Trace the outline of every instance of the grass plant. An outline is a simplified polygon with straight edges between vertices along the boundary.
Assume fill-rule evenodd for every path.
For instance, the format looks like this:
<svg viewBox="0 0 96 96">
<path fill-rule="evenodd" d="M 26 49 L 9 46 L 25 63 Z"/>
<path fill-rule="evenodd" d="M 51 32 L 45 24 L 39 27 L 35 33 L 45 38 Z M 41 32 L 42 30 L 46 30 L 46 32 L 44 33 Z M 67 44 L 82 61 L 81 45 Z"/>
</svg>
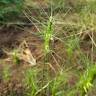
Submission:
<svg viewBox="0 0 96 96">
<path fill-rule="evenodd" d="M 35 96 L 36 92 L 39 90 L 38 83 L 37 75 L 38 71 L 37 69 L 35 70 L 31 68 L 27 70 L 26 69 L 24 82 L 27 87 L 27 89 L 26 96 Z"/>
<path fill-rule="evenodd" d="M 20 64 L 20 60 L 19 55 L 17 50 L 14 50 L 12 55 L 13 61 L 16 65 Z"/>
<path fill-rule="evenodd" d="M 83 90 L 83 94 L 87 94 L 87 93 L 91 88 L 93 86 L 93 82 L 95 78 L 96 72 L 96 65 L 91 65 L 93 64 L 89 65 L 86 71 L 85 71 L 83 76 L 81 76 L 80 81 L 78 86 L 80 86 L 80 89 Z"/>
<path fill-rule="evenodd" d="M 51 15 L 50 18 L 49 18 L 47 26 L 44 33 L 44 46 L 45 54 L 48 54 L 49 53 L 51 49 L 50 48 L 50 43 L 53 39 L 53 17 Z"/>
</svg>

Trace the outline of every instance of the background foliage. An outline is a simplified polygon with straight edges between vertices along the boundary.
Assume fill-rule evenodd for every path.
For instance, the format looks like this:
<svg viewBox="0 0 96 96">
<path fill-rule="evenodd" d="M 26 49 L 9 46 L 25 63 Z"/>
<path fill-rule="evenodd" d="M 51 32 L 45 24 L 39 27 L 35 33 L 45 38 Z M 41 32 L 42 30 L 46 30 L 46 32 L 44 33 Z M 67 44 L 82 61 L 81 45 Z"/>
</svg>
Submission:
<svg viewBox="0 0 96 96">
<path fill-rule="evenodd" d="M 14 16 L 17 16 L 18 13 L 21 12 L 22 8 L 23 8 L 23 4 L 24 0 L 0 0 L 0 21 L 5 21 L 9 19 L 10 21 L 10 17 L 12 20 L 12 17 L 14 21 Z"/>
</svg>

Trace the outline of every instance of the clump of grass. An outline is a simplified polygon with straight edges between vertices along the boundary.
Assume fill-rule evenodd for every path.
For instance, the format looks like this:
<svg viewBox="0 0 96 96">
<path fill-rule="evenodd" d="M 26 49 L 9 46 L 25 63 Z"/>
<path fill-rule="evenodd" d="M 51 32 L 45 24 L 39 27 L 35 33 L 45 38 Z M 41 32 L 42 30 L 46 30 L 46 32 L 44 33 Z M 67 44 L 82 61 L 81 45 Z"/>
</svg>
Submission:
<svg viewBox="0 0 96 96">
<path fill-rule="evenodd" d="M 65 92 L 64 87 L 65 89 L 65 84 L 66 84 L 68 77 L 67 79 L 68 76 L 66 72 L 61 72 L 61 71 L 53 78 L 52 78 L 48 81 L 36 92 L 36 96 L 40 93 L 48 95 L 53 96 L 63 96 L 64 92 Z M 42 96 L 41 94 L 40 96 Z M 46 95 L 44 95 L 44 96 L 45 96 Z"/>
<path fill-rule="evenodd" d="M 68 57 L 70 57 L 71 58 L 75 50 L 78 50 L 80 47 L 79 43 L 80 41 L 79 37 L 74 37 L 76 38 L 72 37 L 68 39 L 66 44 L 67 48 L 65 49 L 67 49 Z"/>
<path fill-rule="evenodd" d="M 82 73 L 79 80 L 73 88 L 74 89 L 69 90 L 67 96 L 77 96 L 78 93 L 80 96 L 87 96 L 88 91 L 90 91 L 94 85 L 93 84 L 96 74 L 96 65 L 91 65 L 87 67 L 84 73 Z M 82 74 L 83 74 L 83 75 L 82 76 Z"/>
<path fill-rule="evenodd" d="M 18 53 L 18 51 L 16 50 L 14 50 L 12 55 L 13 59 L 13 61 L 16 65 L 20 64 L 20 59 Z"/>
<path fill-rule="evenodd" d="M 79 88 L 82 90 L 83 94 L 87 94 L 87 93 L 93 85 L 93 83 L 96 73 L 96 65 L 90 65 L 92 66 L 88 66 L 87 70 L 85 71 L 83 76 L 81 76 L 80 81 L 78 84 Z"/>
<path fill-rule="evenodd" d="M 37 76 L 38 70 L 35 69 L 35 70 L 31 68 L 27 70 L 26 69 L 24 82 L 27 88 L 27 91 L 26 96 L 35 96 L 36 93 L 39 89 L 38 85 L 38 81 Z"/>
<path fill-rule="evenodd" d="M 68 78 L 67 77 L 67 73 L 65 72 L 60 72 L 52 81 L 50 85 L 49 86 L 50 90 L 49 88 L 51 95 L 52 96 L 63 96 L 63 95 L 65 91 L 64 88 L 66 87 L 64 87 L 66 83 Z"/>
<path fill-rule="evenodd" d="M 50 41 L 53 40 L 53 18 L 54 17 L 50 16 L 47 26 L 44 33 L 44 46 L 45 54 L 48 54 L 50 51 Z"/>
</svg>

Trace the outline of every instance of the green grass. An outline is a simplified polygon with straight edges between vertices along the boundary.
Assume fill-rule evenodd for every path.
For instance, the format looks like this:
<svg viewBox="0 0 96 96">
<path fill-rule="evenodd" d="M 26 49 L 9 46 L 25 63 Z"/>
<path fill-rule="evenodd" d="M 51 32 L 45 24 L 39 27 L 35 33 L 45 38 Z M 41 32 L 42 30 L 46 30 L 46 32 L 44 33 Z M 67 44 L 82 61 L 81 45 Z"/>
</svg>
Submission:
<svg viewBox="0 0 96 96">
<path fill-rule="evenodd" d="M 62 73 L 64 72 L 60 72 L 52 81 L 50 85 L 49 84 L 49 89 L 51 92 L 51 96 L 63 96 L 64 92 L 65 92 L 64 88 L 68 78 L 67 74 L 68 75 L 66 72 Z"/>
<path fill-rule="evenodd" d="M 10 21 L 11 20 L 11 21 L 15 19 L 16 16 L 17 18 L 23 8 L 23 4 L 24 6 L 23 2 L 25 1 L 21 0 L 14 0 L 16 1 L 12 0 L 0 0 L 0 22 L 2 25 L 2 22 L 6 22 L 5 23 Z M 11 15 L 11 18 L 10 17 Z"/>
<path fill-rule="evenodd" d="M 45 9 L 41 8 L 41 9 L 38 11 L 43 10 L 44 13 L 40 13 L 45 14 L 49 15 L 52 10 L 50 17 L 45 18 L 40 15 L 43 19 L 44 18 L 45 22 L 39 18 L 41 20 L 37 20 L 36 15 L 35 18 L 30 15 L 31 9 L 28 10 L 28 14 L 25 12 L 26 17 L 31 21 L 31 24 L 33 22 L 35 27 L 37 28 L 39 33 L 39 37 L 42 39 L 43 47 L 44 60 L 42 60 L 41 66 L 44 65 L 42 69 L 41 68 L 42 72 L 37 67 L 35 68 L 30 68 L 25 71 L 24 85 L 26 86 L 26 96 L 41 96 L 45 95 L 46 96 L 49 94 L 49 96 L 75 96 L 78 94 L 81 96 L 86 96 L 90 90 L 92 90 L 95 84 L 94 79 L 95 81 L 96 70 L 95 59 L 94 61 L 95 56 L 96 42 L 95 44 L 96 39 L 94 37 L 96 29 L 96 22 L 95 24 L 96 18 L 96 11 L 95 13 L 96 5 L 96 1 L 94 0 L 93 1 L 89 0 L 86 1 L 82 0 L 73 1 L 57 0 L 52 0 L 52 2 L 48 1 L 50 2 L 46 4 L 52 4 L 50 8 L 49 9 L 51 8 L 51 10 L 47 12 L 45 12 Z M 75 84 L 70 87 L 68 81 L 70 81 L 70 74 L 67 73 L 73 73 L 78 77 L 75 83 Z M 13 54 L 13 59 L 15 64 L 19 64 L 19 61 L 18 52 L 14 51 Z M 7 80 L 8 78 L 9 80 L 9 73 L 7 69 L 5 69 L 3 78 Z M 62 70 L 55 69 L 56 67 L 54 63 L 58 64 Z M 54 67 L 55 72 L 55 75 L 51 69 L 50 69 L 48 64 L 52 65 L 51 68 Z M 54 55 L 55 61 L 55 63 L 54 62 L 53 58 L 51 58 L 51 55 Z M 88 40 L 87 41 L 86 36 L 88 36 Z M 56 38 L 57 42 L 55 43 L 54 43 Z M 88 46 L 87 43 L 91 43 Z M 66 8 L 68 9 L 66 13 Z M 58 9 L 60 11 L 55 11 Z M 38 23 L 36 26 L 36 21 Z M 61 24 L 56 24 L 59 22 Z M 51 76 L 49 75 L 54 75 L 55 76 Z M 53 46 L 53 42 L 54 44 L 55 46 Z M 50 52 L 54 52 L 54 54 L 52 53 Z M 58 12 L 62 11 L 61 12 L 61 13 Z M 39 27 L 37 26 L 40 25 Z"/>
<path fill-rule="evenodd" d="M 20 60 L 19 55 L 17 50 L 14 50 L 12 54 L 12 56 L 14 64 L 19 65 L 20 64 Z"/>
<path fill-rule="evenodd" d="M 50 52 L 51 48 L 50 47 L 50 43 L 53 39 L 53 17 L 51 15 L 48 21 L 48 23 L 45 30 L 44 34 L 43 38 L 44 36 L 44 46 L 45 54 L 48 54 Z"/>
<path fill-rule="evenodd" d="M 46 55 L 50 53 L 52 49 L 51 43 L 54 41 L 55 35 L 59 38 L 57 38 L 63 46 L 64 43 L 64 49 L 59 50 L 61 51 L 62 54 L 63 50 L 64 50 L 67 52 L 66 59 L 65 61 L 70 63 L 67 65 L 63 65 L 62 69 L 65 68 L 71 67 L 73 68 L 75 66 L 73 65 L 74 63 L 77 67 L 79 63 L 79 66 L 83 67 L 82 71 L 81 73 L 81 69 L 75 69 L 75 68 L 71 70 L 71 69 L 69 70 L 70 72 L 74 70 L 78 73 L 74 73 L 77 75 L 83 74 L 83 76 L 79 76 L 81 77 L 77 79 L 79 79 L 73 87 L 73 89 L 68 87 L 68 89 L 66 89 L 67 85 L 66 86 L 68 80 L 67 78 L 68 74 L 65 71 L 57 75 L 55 75 L 55 77 L 50 79 L 49 73 L 47 73 L 51 71 L 50 70 L 44 71 L 45 72 L 41 75 L 46 75 L 46 84 L 39 89 L 36 87 L 35 90 L 36 90 L 37 88 L 37 92 L 35 91 L 35 92 L 36 94 L 40 92 L 41 93 L 45 92 L 47 94 L 51 94 L 51 96 L 64 96 L 65 93 L 66 95 L 67 96 L 76 96 L 74 95 L 80 93 L 80 96 L 85 96 L 90 89 L 92 88 L 94 77 L 96 73 L 95 69 L 96 71 L 95 65 L 92 65 L 92 59 L 93 53 L 91 56 L 84 53 L 83 52 L 81 48 L 83 46 L 79 45 L 82 43 L 82 34 L 85 34 L 86 32 L 91 30 L 92 32 L 91 28 L 95 29 L 95 14 L 94 10 L 96 6 L 95 5 L 95 1 L 88 1 L 82 2 L 84 1 L 79 0 L 79 4 L 78 2 L 71 2 L 74 5 L 69 5 L 67 6 L 74 8 L 71 10 L 76 10 L 68 13 L 66 15 L 64 18 L 65 19 L 59 18 L 63 21 L 60 23 L 65 22 L 63 26 L 63 24 L 59 25 L 60 24 L 55 25 L 53 19 L 55 20 L 55 16 L 50 16 L 48 21 L 47 19 L 47 24 L 43 26 L 43 35 L 42 37 L 44 41 L 44 48 L 45 60 L 46 58 L 48 59 Z M 54 4 L 50 7 L 55 6 L 52 10 L 60 8 L 59 9 L 61 12 L 62 10 L 60 9 L 65 8 L 66 10 L 66 3 L 70 4 L 70 2 L 63 1 L 58 0 L 60 1 L 54 0 L 56 1 L 50 2 L 50 4 Z M 70 21 L 70 14 L 73 14 L 74 16 L 74 12 L 76 13 L 78 17 L 71 19 L 73 21 Z M 61 31 L 55 30 L 55 27 L 57 27 L 57 29 L 62 28 Z M 91 38 L 91 45 L 93 43 L 93 38 L 90 34 Z M 93 44 L 92 47 L 90 50 L 91 50 L 91 54 L 93 52 L 92 50 L 93 46 Z M 67 19 L 67 22 L 63 20 Z M 65 38 L 63 34 L 67 35 L 65 36 Z M 58 6 L 55 5 L 58 3 Z M 56 13 L 59 14 L 60 17 L 60 13 Z M 59 20 L 57 16 L 58 22 Z M 48 55 L 49 57 L 51 56 L 49 55 Z M 62 59 L 63 57 L 63 56 L 61 57 Z M 47 61 L 50 62 L 50 60 Z M 61 5 L 63 4 L 64 6 Z M 63 15 L 65 15 L 64 13 Z M 68 20 L 69 18 L 69 22 Z M 60 57 L 61 55 L 60 53 Z M 65 64 L 64 62 L 63 64 Z M 34 85 L 36 86 L 38 85 Z M 76 87 L 76 91 L 75 89 Z M 53 26 L 54 25 L 56 26 Z M 46 61 L 45 62 L 46 64 Z M 65 67 L 66 66 L 68 67 Z M 34 90 L 34 87 L 33 88 Z"/>
<path fill-rule="evenodd" d="M 87 93 L 91 88 L 93 86 L 93 82 L 95 78 L 96 72 L 96 65 L 94 64 L 93 66 L 91 63 L 91 66 L 90 64 L 84 73 L 83 77 L 82 75 L 78 86 L 80 86 L 80 89 L 83 90 L 83 91 L 86 95 Z"/>
<path fill-rule="evenodd" d="M 39 89 L 38 84 L 38 80 L 37 76 L 38 74 L 38 70 L 36 68 L 35 70 L 31 68 L 27 70 L 26 69 L 24 82 L 26 87 L 27 87 L 27 91 L 26 96 L 37 96 L 35 95 L 36 93 Z"/>
</svg>

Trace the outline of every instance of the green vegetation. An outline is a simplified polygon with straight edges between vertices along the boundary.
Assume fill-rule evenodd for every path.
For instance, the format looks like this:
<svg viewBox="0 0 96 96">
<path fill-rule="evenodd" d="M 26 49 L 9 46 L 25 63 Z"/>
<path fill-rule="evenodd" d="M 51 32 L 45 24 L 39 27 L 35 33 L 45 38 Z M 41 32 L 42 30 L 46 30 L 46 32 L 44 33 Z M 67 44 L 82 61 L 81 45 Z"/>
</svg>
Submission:
<svg viewBox="0 0 96 96">
<path fill-rule="evenodd" d="M 43 35 L 44 39 L 44 46 L 45 54 L 48 54 L 50 51 L 50 43 L 52 39 L 53 41 L 53 35 L 52 37 L 53 33 L 53 18 L 54 17 L 50 16 L 46 30 L 44 33 L 44 37 Z"/>
<path fill-rule="evenodd" d="M 90 87 L 94 86 L 93 85 L 93 83 L 96 73 L 96 65 L 87 66 L 90 68 L 87 68 L 87 69 L 83 76 L 82 75 L 79 83 L 80 88 L 82 89 L 85 94 L 89 91 Z"/>
<path fill-rule="evenodd" d="M 20 64 L 20 60 L 17 50 L 14 50 L 13 55 L 12 53 L 13 61 L 16 65 Z"/>
<path fill-rule="evenodd" d="M 53 96 L 62 96 L 63 95 L 65 91 L 64 88 L 68 78 L 67 74 L 68 75 L 66 72 L 62 73 L 64 72 L 60 72 L 52 81 L 49 87 L 50 88 L 51 94 Z"/>
<path fill-rule="evenodd" d="M 17 16 L 20 14 L 20 13 L 23 6 L 23 2 L 25 1 L 22 0 L 0 0 L 0 22 L 2 23 L 4 21 L 8 21 L 8 19 L 10 19 L 12 20 L 10 21 L 14 20 L 14 16 L 18 15 Z M 11 18 L 10 17 L 11 15 Z"/>
<path fill-rule="evenodd" d="M 25 77 L 24 83 L 26 84 L 27 88 L 27 92 L 26 96 L 37 96 L 35 95 L 38 90 L 39 90 L 38 85 L 38 80 L 37 76 L 38 70 L 35 70 L 31 68 L 27 70 L 25 74 L 26 74 Z"/>
<path fill-rule="evenodd" d="M 21 40 L 16 40 L 20 43 L 17 43 L 16 48 L 16 49 L 20 48 L 21 53 L 19 54 L 18 55 L 18 51 L 12 51 L 12 56 L 7 57 L 7 59 L 8 60 L 4 59 L 2 60 L 8 61 L 8 64 L 12 65 L 12 72 L 14 73 L 14 69 L 16 74 L 20 73 L 18 77 L 21 81 L 25 88 L 25 96 L 95 96 L 96 94 L 96 93 L 93 93 L 94 89 L 96 91 L 95 87 L 96 83 L 96 77 L 95 79 L 96 73 L 96 40 L 95 35 L 96 37 L 96 11 L 95 13 L 96 7 L 96 0 L 41 0 L 35 0 L 37 1 L 31 0 L 1 0 L 0 3 L 0 21 L 4 23 L 4 22 L 8 21 L 13 20 L 17 21 L 17 18 L 21 23 L 21 18 L 26 24 L 24 25 L 16 26 L 15 25 L 13 29 L 10 30 L 16 30 L 16 36 L 15 40 L 12 41 L 15 42 L 16 38 Z M 7 81 L 11 79 L 10 75 L 9 68 L 5 67 L 3 71 L 3 79 Z M 36 58 L 36 64 L 38 65 L 33 66 L 28 63 L 29 58 L 32 59 L 32 57 Z M 28 43 L 28 46 L 25 45 L 25 48 L 22 48 L 22 42 L 25 41 Z M 15 63 L 16 65 L 20 64 L 20 66 L 13 66 Z M 22 60 L 21 61 L 19 55 L 22 56 Z M 20 33 L 20 29 L 24 31 Z M 26 49 L 29 48 L 30 52 Z M 22 16 L 19 19 L 18 16 Z M 89 95 L 90 92 L 93 95 Z M 18 28 L 19 30 L 19 31 L 17 33 Z M 24 14 L 23 18 L 22 14 Z M 26 32 L 27 30 L 27 34 L 26 36 Z M 19 33 L 21 34 L 18 36 Z M 23 38 L 19 37 L 22 36 Z M 20 71 L 23 70 L 23 72 Z M 8 40 L 11 41 L 13 40 Z M 10 44 L 12 43 L 7 43 Z M 26 51 L 21 51 L 24 50 Z M 14 63 L 13 65 L 11 64 Z"/>
</svg>

